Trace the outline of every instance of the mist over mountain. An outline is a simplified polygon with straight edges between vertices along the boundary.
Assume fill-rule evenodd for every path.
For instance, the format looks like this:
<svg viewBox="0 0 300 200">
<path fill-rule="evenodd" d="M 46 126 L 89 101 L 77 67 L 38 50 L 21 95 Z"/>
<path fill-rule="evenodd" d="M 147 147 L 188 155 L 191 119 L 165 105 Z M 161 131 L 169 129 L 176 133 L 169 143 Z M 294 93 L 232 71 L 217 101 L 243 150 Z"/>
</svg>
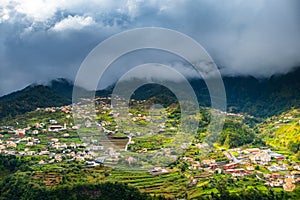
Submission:
<svg viewBox="0 0 300 200">
<path fill-rule="evenodd" d="M 300 104 L 300 68 L 284 75 L 275 75 L 269 78 L 258 79 L 252 76 L 245 76 L 223 77 L 223 80 L 225 88 L 227 101 L 227 111 L 236 113 L 243 112 L 258 117 L 262 117 L 262 118 L 274 115 L 292 107 L 298 107 Z M 145 85 L 138 89 L 133 96 L 133 98 L 140 99 L 148 98 L 156 96 L 168 96 L 175 99 L 175 96 L 165 87 L 157 85 Z M 200 106 L 210 106 L 211 101 L 208 90 L 203 79 L 191 79 L 190 82 L 196 93 Z"/>
<path fill-rule="evenodd" d="M 94 1 L 78 1 L 66 0 L 60 3 L 38 0 L 34 1 L 6 0 L 0 2 L 0 56 L 1 62 L 0 85 L 0 95 L 8 94 L 34 82 L 40 82 L 49 81 L 58 77 L 64 77 L 73 80 L 83 60 L 96 45 L 115 34 L 136 28 L 151 27 L 163 27 L 178 31 L 191 37 L 205 48 L 221 69 L 222 74 L 232 76 L 250 76 L 268 78 L 275 74 L 283 74 L 289 72 L 296 66 L 300 64 L 300 44 L 299 1 L 295 0 L 284 1 L 276 0 L 272 1 L 268 0 L 239 1 L 235 0 L 229 3 L 206 0 L 198 1 L 185 0 L 185 1 L 171 2 L 167 0 L 157 1 L 139 1 L 123 0 L 116 2 L 110 0 Z M 127 58 L 107 76 L 106 85 L 112 84 L 113 76 L 127 66 L 133 66 L 132 59 Z M 142 42 L 143 36 L 124 43 Z M 136 54 L 135 59 L 145 60 L 147 56 Z M 167 62 L 172 62 L 163 55 L 161 59 Z M 154 54 L 155 58 L 160 57 Z"/>
<path fill-rule="evenodd" d="M 299 107 L 300 103 L 300 67 L 292 72 L 282 75 L 273 76 L 267 79 L 258 79 L 250 76 L 230 77 L 223 77 L 227 99 L 227 111 L 236 113 L 241 112 L 249 114 L 258 117 L 263 118 L 277 114 L 292 107 Z M 19 91 L 4 96 L 0 98 L 0 108 L 1 112 L 0 117 L 13 116 L 34 110 L 39 107 L 46 107 L 59 106 L 71 104 L 72 98 L 73 85 L 71 81 L 66 79 L 54 79 L 46 85 L 34 84 L 27 87 Z M 131 97 L 135 99 L 155 99 L 158 103 L 167 104 L 177 101 L 175 95 L 167 88 L 161 85 L 155 84 L 147 84 L 137 89 Z M 200 106 L 210 106 L 210 96 L 204 80 L 200 79 L 191 79 L 190 83 L 197 95 Z M 112 85 L 104 90 L 100 90 L 96 92 L 96 96 L 106 96 L 110 95 L 113 89 L 114 85 Z"/>
</svg>

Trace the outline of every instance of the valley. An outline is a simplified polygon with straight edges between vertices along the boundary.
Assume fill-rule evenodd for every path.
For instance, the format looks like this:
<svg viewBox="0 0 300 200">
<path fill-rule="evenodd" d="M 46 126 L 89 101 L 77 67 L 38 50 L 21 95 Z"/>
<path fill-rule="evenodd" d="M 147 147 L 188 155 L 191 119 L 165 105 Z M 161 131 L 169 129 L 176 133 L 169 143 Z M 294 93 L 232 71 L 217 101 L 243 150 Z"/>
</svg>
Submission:
<svg viewBox="0 0 300 200">
<path fill-rule="evenodd" d="M 210 119 L 210 109 L 202 106 L 196 116 L 200 121 L 197 133 L 188 138 L 189 143 L 182 143 L 178 146 L 173 146 L 174 137 L 182 140 L 179 130 L 180 114 L 180 106 L 175 102 L 170 102 L 166 108 L 146 107 L 156 101 L 153 98 L 147 101 L 141 100 L 132 100 L 128 116 L 122 117 L 111 106 L 110 97 L 100 97 L 95 99 L 96 111 L 94 118 L 84 116 L 76 123 L 73 118 L 71 106 L 64 106 L 40 108 L 30 112 L 13 117 L 2 118 L 0 125 L 0 134 L 1 167 L 3 172 L 1 179 L 2 194 L 14 196 L 11 190 L 4 190 L 12 184 L 18 184 L 20 191 L 27 190 L 23 183 L 33 185 L 33 194 L 18 193 L 19 197 L 25 198 L 29 195 L 39 195 L 41 191 L 48 193 L 67 187 L 82 191 L 76 187 L 82 183 L 88 190 L 84 193 L 78 191 L 76 195 L 85 194 L 87 199 L 96 195 L 92 188 L 115 182 L 136 188 L 147 198 L 174 199 L 178 198 L 201 199 L 236 198 L 241 195 L 271 196 L 282 199 L 299 199 L 300 181 L 299 143 L 300 131 L 300 108 L 293 108 L 273 117 L 257 120 L 251 115 L 239 113 L 227 113 L 223 130 L 220 134 L 218 140 L 211 144 L 206 143 L 207 129 Z"/>
</svg>

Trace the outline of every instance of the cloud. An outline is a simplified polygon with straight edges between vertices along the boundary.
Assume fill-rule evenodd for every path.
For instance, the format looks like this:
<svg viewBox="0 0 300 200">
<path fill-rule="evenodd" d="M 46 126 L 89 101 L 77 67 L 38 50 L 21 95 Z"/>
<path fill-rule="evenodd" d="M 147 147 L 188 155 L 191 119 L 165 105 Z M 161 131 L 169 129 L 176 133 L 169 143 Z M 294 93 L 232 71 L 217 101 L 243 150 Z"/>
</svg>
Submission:
<svg viewBox="0 0 300 200">
<path fill-rule="evenodd" d="M 27 17 L 32 19 L 35 21 L 44 21 L 54 16 L 55 12 L 56 12 L 59 5 L 57 2 L 49 0 L 34 0 L 36 1 L 28 0 L 21 0 L 19 1 L 15 1 L 16 4 L 15 9 L 17 13 L 23 14 Z"/>
<path fill-rule="evenodd" d="M 99 42 L 116 33 L 133 28 L 155 26 L 170 28 L 187 34 L 203 45 L 208 52 L 217 63 L 223 74 L 232 76 L 241 75 L 250 75 L 258 77 L 269 77 L 274 74 L 285 73 L 300 65 L 300 3 L 296 0 L 285 1 L 277 0 L 257 0 L 249 1 L 233 0 L 229 3 L 218 1 L 205 0 L 201 1 L 183 0 L 174 1 L 170 0 L 122 0 L 118 1 L 104 0 L 63 0 L 59 1 L 47 0 L 0 0 L 0 57 L 1 61 L 0 68 L 0 95 L 19 89 L 30 83 L 60 77 L 65 77 L 73 79 L 83 59 Z M 106 83 L 117 78 L 128 69 L 134 64 L 155 61 L 173 65 L 175 58 L 149 52 L 149 56 L 142 53 L 124 60 L 110 70 Z"/>
<path fill-rule="evenodd" d="M 2 23 L 6 21 L 10 18 L 9 13 L 10 12 L 6 9 L 2 9 L 4 10 L 1 12 L 0 20 L 0 23 Z"/>
<path fill-rule="evenodd" d="M 52 29 L 55 31 L 59 31 L 74 30 L 80 30 L 84 28 L 95 24 L 95 22 L 92 17 L 88 16 L 87 17 L 79 16 L 78 15 L 74 16 L 69 15 L 68 17 L 58 22 L 54 25 Z"/>
</svg>

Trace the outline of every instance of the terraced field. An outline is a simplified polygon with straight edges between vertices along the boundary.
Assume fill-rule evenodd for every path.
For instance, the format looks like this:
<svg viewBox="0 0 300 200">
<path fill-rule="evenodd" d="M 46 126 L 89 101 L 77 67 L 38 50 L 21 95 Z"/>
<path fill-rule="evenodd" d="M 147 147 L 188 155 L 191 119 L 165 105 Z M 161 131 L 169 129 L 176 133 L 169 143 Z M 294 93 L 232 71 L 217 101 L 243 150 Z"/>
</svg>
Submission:
<svg viewBox="0 0 300 200">
<path fill-rule="evenodd" d="M 121 171 L 113 171 L 111 175 L 105 181 L 116 181 L 130 185 L 135 187 L 139 189 L 140 191 L 149 193 L 152 195 L 168 195 L 164 197 L 170 198 L 181 197 L 185 195 L 187 189 L 186 188 L 188 181 L 185 177 L 179 174 L 179 172 L 173 172 L 169 174 L 160 175 L 154 176 L 146 172 L 131 174 L 133 173 L 128 173 Z"/>
</svg>

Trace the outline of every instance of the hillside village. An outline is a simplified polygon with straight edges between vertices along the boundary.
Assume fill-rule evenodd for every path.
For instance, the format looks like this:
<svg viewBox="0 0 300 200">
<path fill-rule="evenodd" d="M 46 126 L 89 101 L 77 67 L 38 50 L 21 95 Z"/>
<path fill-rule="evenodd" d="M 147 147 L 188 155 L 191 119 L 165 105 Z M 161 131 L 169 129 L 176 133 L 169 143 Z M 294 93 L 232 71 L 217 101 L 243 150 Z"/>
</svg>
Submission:
<svg viewBox="0 0 300 200">
<path fill-rule="evenodd" d="M 121 152 L 133 150 L 142 155 L 154 148 L 152 147 L 135 148 L 135 141 L 142 133 L 134 133 L 130 130 L 120 130 L 121 127 L 117 126 L 112 119 L 118 120 L 119 113 L 114 113 L 109 103 L 110 99 L 106 98 L 99 98 L 97 101 L 99 106 L 96 111 L 101 120 L 93 120 L 88 113 L 81 112 L 83 124 L 74 124 L 71 115 L 72 113 L 71 106 L 67 106 L 46 108 L 39 108 L 34 112 L 43 113 L 48 116 L 59 112 L 59 118 L 52 118 L 48 120 L 26 120 L 27 124 L 20 125 L 17 121 L 15 126 L 2 124 L 1 129 L 0 151 L 2 155 L 25 156 L 39 158 L 35 160 L 35 165 L 49 165 L 74 162 L 83 164 L 87 167 L 94 167 L 108 163 L 115 165 L 122 163 L 129 167 L 137 164 L 137 158 L 125 156 Z M 268 147 L 253 148 L 249 147 L 232 148 L 212 147 L 217 149 L 213 150 L 206 142 L 200 143 L 190 143 L 188 151 L 203 152 L 194 155 L 186 154 L 179 156 L 179 161 L 185 164 L 188 171 L 194 172 L 194 176 L 187 175 L 190 181 L 189 186 L 198 185 L 202 178 L 214 176 L 214 174 L 225 174 L 229 175 L 233 178 L 244 177 L 253 177 L 259 181 L 264 182 L 265 187 L 279 187 L 289 192 L 294 190 L 300 181 L 300 163 L 290 160 L 289 155 L 285 155 L 277 152 Z M 101 133 L 111 136 L 117 136 L 123 140 L 122 144 L 119 148 L 107 147 L 94 137 L 82 142 L 78 136 L 77 131 L 83 127 L 86 129 L 93 128 Z M 148 169 L 150 174 L 154 176 L 162 174 L 170 173 L 174 170 L 168 166 L 158 165 Z M 128 114 L 133 122 L 140 121 L 149 122 L 153 121 L 155 117 L 136 112 Z M 166 132 L 177 130 L 174 126 L 166 126 L 166 122 L 158 124 L 158 132 L 149 132 L 150 135 L 158 137 Z M 289 116 L 275 123 L 277 128 L 283 123 L 287 123 L 294 119 L 294 116 Z M 166 157 L 171 156 L 171 149 L 161 147 Z M 227 116 L 242 117 L 242 115 L 229 113 Z M 216 158 L 217 153 L 221 154 Z M 139 104 L 143 102 L 133 102 Z M 207 153 L 216 151 L 216 153 Z"/>
</svg>

